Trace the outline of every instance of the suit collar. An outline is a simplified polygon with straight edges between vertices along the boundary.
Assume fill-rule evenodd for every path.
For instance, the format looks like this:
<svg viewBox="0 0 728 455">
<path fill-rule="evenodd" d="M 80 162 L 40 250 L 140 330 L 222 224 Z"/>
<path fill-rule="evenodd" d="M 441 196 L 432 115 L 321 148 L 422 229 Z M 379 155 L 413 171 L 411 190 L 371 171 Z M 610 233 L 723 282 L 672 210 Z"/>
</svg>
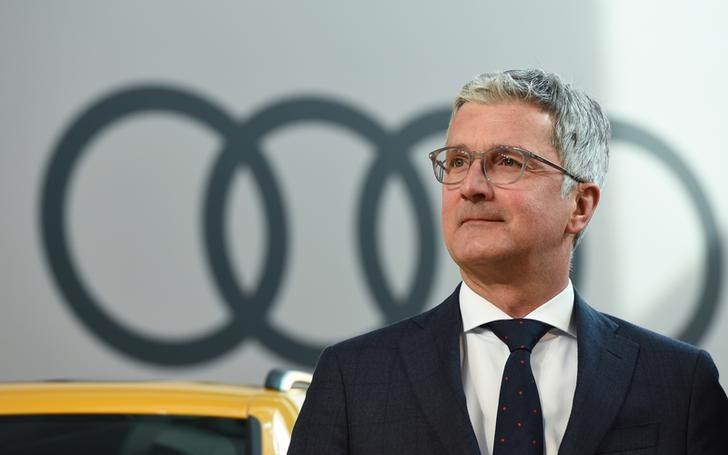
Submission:
<svg viewBox="0 0 728 455">
<path fill-rule="evenodd" d="M 462 326 L 458 297 L 459 287 L 454 292 L 439 306 L 412 319 L 421 329 L 412 332 L 400 342 L 400 350 L 408 377 L 423 413 L 445 448 L 453 455 L 478 454 L 480 450 L 468 415 L 462 383 L 460 361 L 460 337 Z"/>
<path fill-rule="evenodd" d="M 577 455 L 595 452 L 601 439 L 611 426 L 629 389 L 637 358 L 639 348 L 637 344 L 617 334 L 618 324 L 588 306 L 579 295 L 575 292 L 574 321 L 577 329 L 578 357 L 577 383 L 569 422 L 559 450 L 559 455 Z"/>
</svg>

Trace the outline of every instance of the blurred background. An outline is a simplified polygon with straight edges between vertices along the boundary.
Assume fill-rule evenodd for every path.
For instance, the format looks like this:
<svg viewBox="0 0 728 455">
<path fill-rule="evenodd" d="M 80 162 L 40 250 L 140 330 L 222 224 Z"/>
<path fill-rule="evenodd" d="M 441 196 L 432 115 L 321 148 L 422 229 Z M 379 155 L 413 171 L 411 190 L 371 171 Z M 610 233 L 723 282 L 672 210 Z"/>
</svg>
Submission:
<svg viewBox="0 0 728 455">
<path fill-rule="evenodd" d="M 442 145 L 451 101 L 464 81 L 483 71 L 537 66 L 558 73 L 597 99 L 614 123 L 612 161 L 602 203 L 576 258 L 573 281 L 594 307 L 708 349 L 726 378 L 728 374 L 728 295 L 725 290 L 728 228 L 727 156 L 722 136 L 728 116 L 728 90 L 725 86 L 728 8 L 726 2 L 629 1 L 379 1 L 100 2 L 96 1 L 30 2 L 0 2 L 0 333 L 0 380 L 65 378 L 104 379 L 178 378 L 257 383 L 272 366 L 312 369 L 321 347 L 433 307 L 451 292 L 460 279 L 442 244 L 439 225 L 439 188 L 431 174 L 427 152 Z"/>
</svg>

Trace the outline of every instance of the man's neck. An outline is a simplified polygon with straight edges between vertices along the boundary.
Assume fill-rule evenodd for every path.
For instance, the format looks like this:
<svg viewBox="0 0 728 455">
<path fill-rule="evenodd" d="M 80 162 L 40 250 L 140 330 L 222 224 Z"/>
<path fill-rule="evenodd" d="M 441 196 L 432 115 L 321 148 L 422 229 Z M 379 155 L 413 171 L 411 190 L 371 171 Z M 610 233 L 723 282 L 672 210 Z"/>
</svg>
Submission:
<svg viewBox="0 0 728 455">
<path fill-rule="evenodd" d="M 512 317 L 517 318 L 523 317 L 554 297 L 565 288 L 568 283 L 568 266 L 559 268 L 542 268 L 529 272 L 522 270 L 509 274 L 503 273 L 503 269 L 487 270 L 480 268 L 476 270 L 461 268 L 460 272 L 464 282 L 476 293 L 487 300 Z"/>
</svg>

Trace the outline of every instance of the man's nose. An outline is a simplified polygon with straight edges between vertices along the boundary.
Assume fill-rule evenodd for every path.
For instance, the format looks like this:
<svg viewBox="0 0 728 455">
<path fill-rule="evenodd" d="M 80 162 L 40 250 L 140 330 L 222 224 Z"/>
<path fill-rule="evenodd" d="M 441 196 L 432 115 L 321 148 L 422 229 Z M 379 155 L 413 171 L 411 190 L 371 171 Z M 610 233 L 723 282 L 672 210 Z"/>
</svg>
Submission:
<svg viewBox="0 0 728 455">
<path fill-rule="evenodd" d="M 475 199 L 479 198 L 490 199 L 493 197 L 493 188 L 492 184 L 486 177 L 481 159 L 480 158 L 473 161 L 463 181 L 460 186 L 460 191 L 463 196 L 468 199 Z"/>
</svg>

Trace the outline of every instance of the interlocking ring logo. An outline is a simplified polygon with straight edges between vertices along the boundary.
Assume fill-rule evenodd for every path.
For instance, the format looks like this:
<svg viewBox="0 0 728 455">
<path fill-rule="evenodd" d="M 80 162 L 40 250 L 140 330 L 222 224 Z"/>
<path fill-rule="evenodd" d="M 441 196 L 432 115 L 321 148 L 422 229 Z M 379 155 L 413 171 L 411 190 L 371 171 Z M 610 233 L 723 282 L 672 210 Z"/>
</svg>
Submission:
<svg viewBox="0 0 728 455">
<path fill-rule="evenodd" d="M 366 280 L 377 304 L 389 323 L 421 311 L 430 292 L 436 261 L 434 219 L 422 182 L 408 160 L 407 153 L 417 142 L 444 131 L 449 119 L 449 109 L 437 110 L 414 119 L 397 132 L 389 133 L 367 116 L 342 103 L 320 98 L 291 99 L 268 107 L 246 122 L 237 123 L 225 113 L 199 96 L 169 88 L 148 87 L 124 90 L 99 101 L 82 114 L 66 131 L 55 150 L 49 165 L 42 195 L 42 234 L 49 263 L 57 285 L 74 312 L 96 336 L 118 350 L 135 358 L 156 364 L 171 365 L 193 364 L 216 358 L 236 346 L 247 337 L 253 337 L 281 356 L 303 364 L 313 365 L 323 347 L 289 336 L 272 327 L 267 316 L 274 301 L 284 273 L 288 241 L 286 214 L 273 170 L 264 158 L 260 146 L 261 139 L 276 129 L 293 123 L 311 121 L 323 122 L 346 129 L 374 145 L 377 155 L 367 175 L 360 197 L 357 223 L 360 253 Z M 125 117 L 148 111 L 172 112 L 186 116 L 218 133 L 225 141 L 214 167 L 207 187 L 203 217 L 207 259 L 216 283 L 233 316 L 219 331 L 189 341 L 172 342 L 143 335 L 113 319 L 99 304 L 99 299 L 91 293 L 73 261 L 66 234 L 66 206 L 69 182 L 89 143 L 106 128 Z M 235 172 L 241 166 L 248 166 L 263 198 L 269 242 L 260 281 L 254 290 L 246 290 L 235 277 L 224 235 L 224 211 Z M 418 240 L 417 272 L 404 298 L 397 298 L 391 290 L 383 273 L 378 252 L 372 245 L 377 245 L 378 208 L 386 180 L 395 176 L 401 178 L 417 218 Z"/>
<path fill-rule="evenodd" d="M 721 280 L 723 274 L 724 246 L 713 213 L 707 198 L 697 178 L 689 171 L 689 167 L 682 161 L 677 153 L 666 143 L 651 133 L 632 125 L 619 121 L 612 121 L 613 141 L 621 141 L 634 144 L 664 163 L 683 186 L 692 203 L 698 212 L 706 251 L 704 262 L 704 276 L 701 294 L 698 300 L 697 308 L 677 337 L 682 340 L 696 345 L 707 331 L 720 300 Z"/>
<path fill-rule="evenodd" d="M 450 117 L 449 107 L 422 114 L 405 125 L 397 132 L 387 132 L 370 117 L 338 101 L 320 98 L 290 99 L 267 107 L 245 122 L 235 122 L 229 115 L 197 95 L 166 87 L 143 87 L 123 90 L 98 101 L 76 119 L 61 138 L 49 163 L 42 193 L 41 226 L 46 255 L 56 284 L 74 313 L 98 338 L 117 350 L 134 358 L 155 364 L 172 366 L 200 363 L 220 356 L 249 337 L 256 339 L 281 356 L 299 363 L 313 366 L 323 346 L 315 345 L 281 332 L 271 325 L 268 316 L 285 272 L 288 243 L 286 212 L 273 169 L 264 158 L 260 143 L 263 137 L 277 129 L 300 122 L 322 122 L 345 129 L 373 145 L 377 155 L 367 173 L 360 195 L 357 215 L 358 247 L 365 278 L 374 301 L 389 323 L 421 311 L 430 294 L 436 265 L 434 217 L 422 182 L 410 163 L 408 154 L 418 142 L 445 131 Z M 233 316 L 219 331 L 186 341 L 173 342 L 144 335 L 114 320 L 99 304 L 99 299 L 92 294 L 75 265 L 66 232 L 66 211 L 69 183 L 90 142 L 107 128 L 125 117 L 149 111 L 171 112 L 185 116 L 211 129 L 224 139 L 224 145 L 217 158 L 206 189 L 203 219 L 207 260 L 216 284 Z M 669 146 L 644 130 L 617 121 L 613 123 L 614 140 L 634 143 L 664 162 L 684 186 L 698 211 L 707 247 L 705 280 L 697 309 L 679 337 L 696 344 L 707 330 L 719 301 L 723 261 L 723 247 L 710 206 L 698 182 Z M 256 289 L 245 289 L 235 277 L 224 235 L 224 212 L 236 169 L 248 166 L 263 199 L 268 237 L 267 252 Z M 384 274 L 377 246 L 378 211 L 385 182 L 394 176 L 402 179 L 416 216 L 418 242 L 415 278 L 403 298 L 394 295 Z M 583 245 L 575 254 L 575 264 L 582 263 Z M 578 284 L 581 273 L 571 278 Z"/>
</svg>

